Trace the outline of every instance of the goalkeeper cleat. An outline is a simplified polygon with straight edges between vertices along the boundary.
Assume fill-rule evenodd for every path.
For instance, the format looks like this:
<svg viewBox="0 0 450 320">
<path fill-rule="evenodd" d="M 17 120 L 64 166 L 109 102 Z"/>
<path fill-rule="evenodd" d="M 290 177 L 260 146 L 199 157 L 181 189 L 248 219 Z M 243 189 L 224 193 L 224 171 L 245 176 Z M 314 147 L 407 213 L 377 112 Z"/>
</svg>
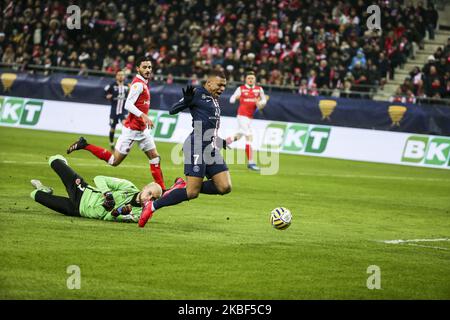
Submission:
<svg viewBox="0 0 450 320">
<path fill-rule="evenodd" d="M 84 149 L 88 144 L 85 138 L 84 137 L 80 137 L 78 141 L 74 142 L 67 150 L 67 154 L 69 154 L 74 151 L 82 149 Z"/>
<path fill-rule="evenodd" d="M 257 165 L 253 163 L 249 163 L 247 167 L 249 167 L 247 168 L 253 171 L 260 171 L 260 169 Z"/>
<path fill-rule="evenodd" d="M 68 164 L 67 159 L 61 155 L 57 154 L 58 155 L 51 156 L 48 161 L 48 162 L 50 166 L 52 162 L 56 160 L 60 160 L 64 162 L 67 166 Z"/>
<path fill-rule="evenodd" d="M 53 189 L 49 187 L 43 185 L 40 180 L 39 180 L 34 179 L 30 181 L 34 188 L 38 190 L 38 191 L 42 191 L 47 193 L 49 194 L 53 194 Z"/>
<path fill-rule="evenodd" d="M 154 212 L 152 208 L 153 206 L 153 201 L 149 201 L 145 204 L 138 222 L 139 227 L 143 228 L 148 221 L 149 220 L 152 218 Z"/>
</svg>

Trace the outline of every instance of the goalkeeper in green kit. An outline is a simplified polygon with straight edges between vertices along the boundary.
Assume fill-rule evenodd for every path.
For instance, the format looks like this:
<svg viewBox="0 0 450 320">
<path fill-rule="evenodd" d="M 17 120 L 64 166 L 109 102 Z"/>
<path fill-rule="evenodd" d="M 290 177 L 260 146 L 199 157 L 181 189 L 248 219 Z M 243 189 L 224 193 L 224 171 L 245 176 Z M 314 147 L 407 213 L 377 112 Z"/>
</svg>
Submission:
<svg viewBox="0 0 450 320">
<path fill-rule="evenodd" d="M 67 161 L 62 155 L 56 155 L 49 158 L 49 164 L 54 171 L 58 174 L 66 188 L 69 198 L 53 195 L 53 190 L 49 187 L 44 186 L 39 180 L 31 180 L 31 184 L 36 188 L 31 194 L 32 199 L 48 208 L 68 216 L 79 216 L 83 217 L 103 220 L 127 222 L 137 222 L 142 212 L 142 207 L 148 200 L 155 200 L 161 197 L 162 193 L 161 187 L 157 184 L 153 182 L 145 186 L 140 190 L 132 183 L 128 180 L 102 176 L 96 176 L 94 179 L 95 187 L 87 184 L 81 176 L 68 166 Z"/>
</svg>

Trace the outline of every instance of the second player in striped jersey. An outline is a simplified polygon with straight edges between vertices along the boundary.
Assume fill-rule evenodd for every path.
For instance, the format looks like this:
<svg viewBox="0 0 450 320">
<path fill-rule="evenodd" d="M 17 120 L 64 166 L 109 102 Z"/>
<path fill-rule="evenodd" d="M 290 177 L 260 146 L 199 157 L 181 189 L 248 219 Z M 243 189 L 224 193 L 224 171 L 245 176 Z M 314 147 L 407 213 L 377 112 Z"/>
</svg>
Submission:
<svg viewBox="0 0 450 320">
<path fill-rule="evenodd" d="M 115 81 L 108 85 L 104 88 L 105 94 L 106 99 L 110 100 L 111 105 L 110 118 L 110 126 L 109 139 L 110 145 L 112 150 L 114 150 L 114 139 L 115 131 L 116 127 L 119 122 L 123 122 L 126 117 L 128 113 L 125 108 L 125 104 L 129 89 L 129 87 L 124 83 L 125 75 L 123 71 L 118 71 L 116 75 Z"/>
</svg>

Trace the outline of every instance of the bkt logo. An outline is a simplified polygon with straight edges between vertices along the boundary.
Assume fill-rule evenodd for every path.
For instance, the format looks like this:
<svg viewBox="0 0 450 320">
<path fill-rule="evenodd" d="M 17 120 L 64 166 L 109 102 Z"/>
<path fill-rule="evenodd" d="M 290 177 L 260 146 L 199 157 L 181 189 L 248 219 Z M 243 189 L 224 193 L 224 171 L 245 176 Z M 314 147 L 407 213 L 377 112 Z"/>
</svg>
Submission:
<svg viewBox="0 0 450 320">
<path fill-rule="evenodd" d="M 284 151 L 299 153 L 301 151 L 308 153 L 321 153 L 325 151 L 330 134 L 331 127 L 314 126 L 299 124 L 271 124 L 266 128 L 263 140 L 263 144 L 262 147 L 268 149 L 278 149 Z"/>
<path fill-rule="evenodd" d="M 41 112 L 43 107 L 43 101 L 31 100 L 22 98 L 8 97 L 0 97 L 0 123 L 14 124 L 29 125 L 34 125 L 38 123 Z"/>
<path fill-rule="evenodd" d="M 150 110 L 149 115 L 150 119 L 154 122 L 155 128 L 153 131 L 154 133 L 154 137 L 160 138 L 167 139 L 171 138 L 176 128 L 178 120 L 178 115 L 171 115 L 167 113 L 163 112 L 159 112 L 154 110 Z"/>
<path fill-rule="evenodd" d="M 450 165 L 449 161 L 450 147 L 450 138 L 443 138 L 437 137 L 435 138 L 423 136 L 411 136 L 407 141 L 403 153 L 402 160 L 403 162 L 418 163 L 422 163 L 430 165 L 435 165 L 442 166 L 447 164 Z"/>
</svg>

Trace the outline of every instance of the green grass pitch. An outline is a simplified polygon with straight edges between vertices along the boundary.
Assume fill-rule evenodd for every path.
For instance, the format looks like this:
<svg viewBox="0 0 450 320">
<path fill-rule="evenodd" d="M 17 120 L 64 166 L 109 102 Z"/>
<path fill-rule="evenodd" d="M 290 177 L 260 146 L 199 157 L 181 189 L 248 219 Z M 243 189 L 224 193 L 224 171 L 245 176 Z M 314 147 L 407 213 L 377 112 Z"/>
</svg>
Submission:
<svg viewBox="0 0 450 320">
<path fill-rule="evenodd" d="M 233 192 L 225 196 L 200 195 L 198 199 L 158 211 L 143 230 L 135 224 L 117 223 L 63 216 L 35 203 L 29 196 L 32 188 L 28 180 L 35 178 L 54 188 L 56 194 L 65 195 L 63 185 L 47 163 L 47 157 L 59 153 L 64 155 L 68 145 L 77 139 L 79 135 L 0 127 L 0 238 L 0 299 L 450 299 L 450 241 L 385 244 L 382 240 L 450 238 L 450 170 L 430 169 L 349 161 L 303 156 L 281 155 L 279 174 L 271 176 L 264 176 L 248 171 L 244 165 L 230 165 L 233 187 Z M 131 180 L 140 188 L 151 179 L 146 156 L 135 146 L 129 156 L 119 167 L 110 167 L 86 151 L 79 151 L 67 156 L 70 165 L 90 183 L 97 174 L 121 177 Z M 269 223 L 269 212 L 278 205 L 289 208 L 293 214 L 293 223 L 286 231 L 275 230 Z M 162 159 L 162 166 L 167 183 L 183 173 L 182 165 L 173 165 L 169 159 L 173 144 L 157 143 Z M 82 288 L 73 290 L 67 289 L 67 268 L 70 264 L 80 266 Z M 381 289 L 368 290 L 367 281 L 372 274 L 366 271 L 371 264 L 380 267 Z M 86 136 L 90 143 L 107 146 L 107 137 Z"/>
</svg>

